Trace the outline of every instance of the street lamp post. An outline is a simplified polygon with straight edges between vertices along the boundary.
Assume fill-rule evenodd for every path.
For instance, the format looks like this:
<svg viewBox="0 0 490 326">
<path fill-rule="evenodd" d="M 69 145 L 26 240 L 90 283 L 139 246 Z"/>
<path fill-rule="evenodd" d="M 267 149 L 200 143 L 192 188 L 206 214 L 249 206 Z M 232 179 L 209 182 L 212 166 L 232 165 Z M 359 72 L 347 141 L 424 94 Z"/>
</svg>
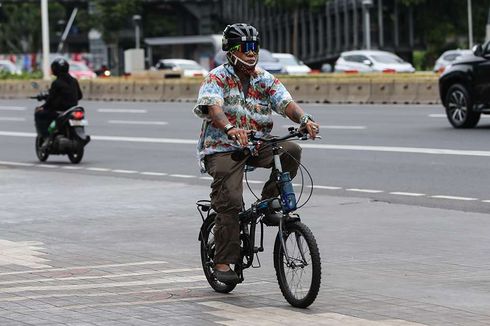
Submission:
<svg viewBox="0 0 490 326">
<path fill-rule="evenodd" d="M 41 5 L 42 27 L 42 37 L 43 59 L 43 80 L 50 80 L 50 64 L 49 60 L 50 48 L 49 31 L 48 8 L 48 0 L 41 0 Z"/>
<path fill-rule="evenodd" d="M 370 8 L 373 4 L 373 0 L 362 0 L 362 4 L 364 13 L 364 42 L 366 49 L 370 49 L 371 47 L 371 41 L 370 20 Z"/>
<path fill-rule="evenodd" d="M 132 17 L 135 27 L 135 48 L 138 49 L 140 48 L 140 26 L 141 16 L 139 15 L 133 15 L 133 17 Z"/>
<path fill-rule="evenodd" d="M 468 12 L 468 22 L 469 44 L 469 48 L 472 48 L 473 44 L 473 36 L 472 17 L 472 4 L 471 0 L 467 0 Z"/>
</svg>

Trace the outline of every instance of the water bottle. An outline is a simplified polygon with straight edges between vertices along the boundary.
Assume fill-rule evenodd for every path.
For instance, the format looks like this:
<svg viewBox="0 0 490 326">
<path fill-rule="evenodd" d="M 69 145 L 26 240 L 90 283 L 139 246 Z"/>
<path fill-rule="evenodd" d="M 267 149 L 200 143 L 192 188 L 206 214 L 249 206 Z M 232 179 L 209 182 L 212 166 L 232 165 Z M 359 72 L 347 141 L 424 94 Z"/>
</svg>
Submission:
<svg viewBox="0 0 490 326">
<path fill-rule="evenodd" d="M 56 128 L 56 122 L 57 121 L 53 120 L 48 127 L 48 133 L 51 134 L 55 132 Z"/>
<path fill-rule="evenodd" d="M 287 213 L 295 210 L 297 204 L 289 172 L 283 172 L 280 174 L 280 178 L 279 182 L 281 191 L 281 200 L 284 212 Z"/>
</svg>

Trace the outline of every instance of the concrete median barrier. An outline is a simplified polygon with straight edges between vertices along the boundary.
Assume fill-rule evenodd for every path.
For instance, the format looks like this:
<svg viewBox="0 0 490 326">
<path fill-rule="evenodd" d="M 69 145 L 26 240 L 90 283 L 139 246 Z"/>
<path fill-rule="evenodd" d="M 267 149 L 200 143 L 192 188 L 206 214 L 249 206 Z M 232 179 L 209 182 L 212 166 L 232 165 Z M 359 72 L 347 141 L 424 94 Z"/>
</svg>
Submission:
<svg viewBox="0 0 490 326">
<path fill-rule="evenodd" d="M 328 93 L 327 102 L 332 103 L 346 103 L 348 102 L 347 97 L 348 99 L 348 89 L 349 85 L 347 81 L 345 80 L 341 80 L 337 81 L 328 81 L 329 86 L 328 87 L 329 91 Z"/>
<path fill-rule="evenodd" d="M 157 81 L 153 82 L 147 81 L 136 81 L 134 85 L 134 92 L 133 96 L 135 101 L 155 101 L 155 102 L 164 100 L 164 86 L 163 81 Z"/>
<path fill-rule="evenodd" d="M 414 103 L 419 104 L 435 104 L 440 103 L 437 83 L 436 83 L 432 81 L 424 81 L 426 82 L 422 82 L 418 83 L 417 88 L 417 95 L 414 101 Z"/>
<path fill-rule="evenodd" d="M 393 92 L 390 97 L 388 103 L 399 104 L 410 104 L 414 103 L 417 96 L 417 84 L 411 81 L 407 80 L 395 80 L 393 87 Z"/>
<path fill-rule="evenodd" d="M 347 103 L 358 103 L 360 104 L 367 103 L 371 96 L 371 80 L 356 80 L 348 83 L 347 99 Z"/>
<path fill-rule="evenodd" d="M 118 100 L 125 101 L 134 101 L 134 94 L 135 90 L 134 88 L 135 82 L 130 80 L 121 81 L 119 85 L 119 89 Z"/>
<path fill-rule="evenodd" d="M 92 82 L 89 80 L 83 80 L 79 82 L 81 90 L 83 95 L 83 99 L 89 99 L 91 95 L 91 90 Z"/>
<path fill-rule="evenodd" d="M 371 94 L 367 102 L 373 104 L 385 104 L 390 103 L 390 100 L 393 95 L 394 91 L 394 80 L 386 80 L 381 81 L 377 80 L 371 80 Z"/>
</svg>

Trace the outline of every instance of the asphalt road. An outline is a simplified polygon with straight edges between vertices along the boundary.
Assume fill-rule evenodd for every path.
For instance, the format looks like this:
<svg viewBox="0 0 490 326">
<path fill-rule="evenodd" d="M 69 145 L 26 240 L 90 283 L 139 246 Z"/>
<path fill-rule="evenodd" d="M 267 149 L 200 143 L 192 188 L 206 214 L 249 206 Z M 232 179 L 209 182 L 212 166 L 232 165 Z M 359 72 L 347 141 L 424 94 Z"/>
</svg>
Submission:
<svg viewBox="0 0 490 326">
<path fill-rule="evenodd" d="M 453 130 L 447 123 L 439 106 L 408 106 L 304 105 L 322 125 L 323 140 L 304 143 L 304 161 L 313 176 L 317 189 L 310 203 L 300 211 L 302 220 L 314 231 L 322 258 L 322 287 L 315 303 L 307 310 L 294 309 L 285 302 L 278 288 L 271 257 L 275 228 L 266 228 L 265 252 L 260 255 L 261 268 L 245 270 L 245 282 L 228 295 L 215 294 L 206 282 L 200 266 L 198 232 L 201 221 L 194 204 L 197 199 L 205 199 L 209 193 L 209 179 L 199 174 L 194 147 L 201 122 L 191 114 L 191 103 L 141 103 L 85 102 L 90 125 L 86 130 L 94 137 L 81 164 L 72 166 L 66 157 L 50 157 L 47 163 L 39 165 L 34 154 L 33 101 L 0 101 L 0 326 L 79 326 L 244 325 L 438 325 L 490 325 L 490 299 L 488 249 L 490 245 L 489 194 L 485 168 L 489 152 L 485 142 L 490 124 L 485 117 L 475 130 Z M 289 123 L 277 116 L 276 133 L 283 132 Z M 257 183 L 264 179 L 264 172 L 255 172 L 248 177 Z M 260 184 L 252 183 L 252 189 L 259 191 Z"/>
<path fill-rule="evenodd" d="M 338 196 L 353 196 L 366 197 L 381 201 L 486 213 L 490 211 L 490 184 L 486 178 L 490 153 L 488 142 L 490 120 L 484 116 L 477 128 L 469 130 L 456 130 L 449 126 L 441 106 L 397 106 L 304 104 L 305 110 L 311 113 L 322 126 L 322 140 L 303 142 L 303 162 L 312 174 L 317 191 Z M 157 173 L 176 176 L 186 182 L 207 184 L 210 180 L 202 180 L 198 168 L 194 143 L 198 137 L 201 121 L 191 113 L 192 103 L 84 102 L 88 115 L 89 125 L 86 130 L 95 140 L 87 147 L 81 170 L 72 173 L 84 173 L 94 169 L 100 174 L 110 174 L 115 170 Z M 36 163 L 33 147 L 33 132 L 32 111 L 36 101 L 0 101 L 0 134 L 1 144 L 0 161 L 31 163 Z M 282 134 L 290 124 L 288 120 L 276 115 L 274 130 L 276 134 Z M 52 165 L 66 164 L 68 157 L 52 156 L 46 164 Z M 266 171 L 249 174 L 250 179 L 256 181 L 264 180 Z"/>
</svg>

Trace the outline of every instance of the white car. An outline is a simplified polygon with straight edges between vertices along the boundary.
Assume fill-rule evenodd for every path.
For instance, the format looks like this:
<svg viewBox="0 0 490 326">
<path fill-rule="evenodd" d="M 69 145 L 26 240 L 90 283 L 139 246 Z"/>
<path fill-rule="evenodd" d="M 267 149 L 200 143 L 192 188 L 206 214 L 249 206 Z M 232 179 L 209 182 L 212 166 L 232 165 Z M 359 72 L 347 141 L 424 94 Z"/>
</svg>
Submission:
<svg viewBox="0 0 490 326">
<path fill-rule="evenodd" d="M 463 56 L 467 55 L 471 55 L 473 52 L 470 50 L 461 49 L 458 49 L 454 50 L 449 50 L 443 53 L 437 60 L 433 69 L 434 72 L 443 72 L 447 66 L 451 64 L 457 59 Z"/>
<path fill-rule="evenodd" d="M 293 54 L 285 53 L 273 53 L 272 56 L 277 59 L 283 66 L 281 73 L 288 74 L 307 74 L 311 72 L 311 69 L 301 61 L 296 58 Z"/>
<path fill-rule="evenodd" d="M 183 77 L 205 76 L 209 72 L 205 69 L 194 60 L 180 59 L 162 59 L 155 65 L 155 69 L 160 70 L 171 70 L 181 72 Z"/>
<path fill-rule="evenodd" d="M 12 61 L 8 60 L 0 60 L 0 71 L 3 71 L 10 74 L 15 74 L 19 75 L 22 73 L 21 71 Z"/>
<path fill-rule="evenodd" d="M 415 68 L 410 64 L 391 52 L 372 50 L 357 50 L 355 51 L 342 52 L 335 64 L 335 72 L 407 72 L 411 73 L 415 72 Z"/>
</svg>

